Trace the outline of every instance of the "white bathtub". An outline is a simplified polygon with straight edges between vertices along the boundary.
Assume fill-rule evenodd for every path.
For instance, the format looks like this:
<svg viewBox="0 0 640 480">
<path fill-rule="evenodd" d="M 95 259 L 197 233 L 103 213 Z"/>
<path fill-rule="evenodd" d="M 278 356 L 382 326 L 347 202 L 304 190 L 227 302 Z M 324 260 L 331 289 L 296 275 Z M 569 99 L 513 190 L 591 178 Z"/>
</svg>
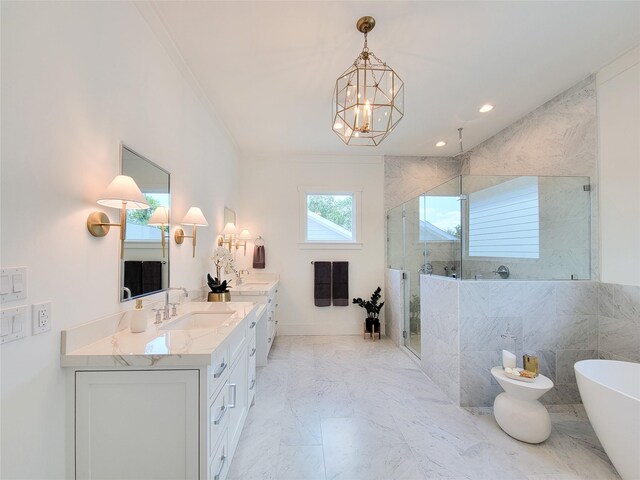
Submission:
<svg viewBox="0 0 640 480">
<path fill-rule="evenodd" d="M 576 363 L 574 367 L 580 393 L 589 419 L 608 456 L 620 475 L 625 480 L 640 480 L 640 364 L 636 363 L 608 360 L 584 360 Z"/>
</svg>

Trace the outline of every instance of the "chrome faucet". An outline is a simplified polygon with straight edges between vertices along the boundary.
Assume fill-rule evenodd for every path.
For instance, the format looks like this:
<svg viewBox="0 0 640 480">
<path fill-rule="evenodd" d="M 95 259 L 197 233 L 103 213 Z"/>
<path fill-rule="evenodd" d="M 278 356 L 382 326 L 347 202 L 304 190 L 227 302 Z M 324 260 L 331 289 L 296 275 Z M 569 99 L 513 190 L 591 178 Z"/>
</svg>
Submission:
<svg viewBox="0 0 640 480">
<path fill-rule="evenodd" d="M 188 291 L 183 287 L 170 287 L 165 290 L 165 304 L 162 310 L 163 312 L 163 321 L 165 321 L 172 317 L 177 315 L 177 304 L 169 302 L 170 298 L 169 298 L 171 290 L 182 290 L 188 299 Z M 172 311 L 170 313 L 170 307 L 172 307 Z"/>
<path fill-rule="evenodd" d="M 237 270 L 236 275 L 237 279 L 236 286 L 238 286 L 242 285 L 243 281 L 242 278 L 242 274 L 245 273 L 247 275 L 249 275 L 249 270 L 245 269 L 243 269 L 238 271 Z"/>
</svg>

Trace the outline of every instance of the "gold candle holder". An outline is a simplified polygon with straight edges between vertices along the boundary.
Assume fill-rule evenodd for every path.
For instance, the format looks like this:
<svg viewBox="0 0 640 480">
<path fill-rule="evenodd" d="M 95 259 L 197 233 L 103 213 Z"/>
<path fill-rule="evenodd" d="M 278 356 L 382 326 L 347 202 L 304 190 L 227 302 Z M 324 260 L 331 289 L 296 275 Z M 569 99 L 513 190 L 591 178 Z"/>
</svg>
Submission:
<svg viewBox="0 0 640 480">
<path fill-rule="evenodd" d="M 523 369 L 533 373 L 537 376 L 539 375 L 539 360 L 537 355 L 533 354 L 523 354 Z"/>
</svg>

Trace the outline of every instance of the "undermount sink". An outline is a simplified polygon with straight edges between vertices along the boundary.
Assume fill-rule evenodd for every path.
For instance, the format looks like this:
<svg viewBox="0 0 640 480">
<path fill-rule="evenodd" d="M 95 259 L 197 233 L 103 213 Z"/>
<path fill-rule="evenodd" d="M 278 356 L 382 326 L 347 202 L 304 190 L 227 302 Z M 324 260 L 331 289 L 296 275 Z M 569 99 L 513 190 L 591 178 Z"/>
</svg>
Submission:
<svg viewBox="0 0 640 480">
<path fill-rule="evenodd" d="M 226 321 L 232 317 L 235 311 L 230 311 L 223 313 L 192 313 L 176 320 L 170 322 L 161 327 L 164 330 L 184 330 L 205 329 L 214 328 L 223 325 Z"/>
<path fill-rule="evenodd" d="M 256 286 L 267 285 L 272 282 L 264 282 L 250 281 L 252 282 L 247 282 L 240 285 L 242 286 Z"/>
</svg>

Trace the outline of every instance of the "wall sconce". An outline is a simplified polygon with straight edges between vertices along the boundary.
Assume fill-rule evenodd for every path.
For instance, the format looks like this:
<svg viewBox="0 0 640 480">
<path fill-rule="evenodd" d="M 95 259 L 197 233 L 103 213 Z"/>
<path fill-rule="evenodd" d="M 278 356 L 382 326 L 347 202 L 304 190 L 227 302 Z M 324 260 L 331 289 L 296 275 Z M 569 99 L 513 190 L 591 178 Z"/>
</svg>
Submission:
<svg viewBox="0 0 640 480">
<path fill-rule="evenodd" d="M 149 208 L 149 204 L 137 185 L 133 178 L 123 175 L 118 175 L 111 182 L 103 194 L 99 196 L 97 203 L 104 206 L 114 208 L 120 208 L 120 223 L 110 223 L 108 216 L 104 213 L 99 211 L 92 212 L 87 219 L 87 227 L 90 233 L 96 237 L 104 237 L 109 231 L 111 226 L 120 227 L 120 258 L 123 259 L 124 247 L 124 243 L 126 236 L 126 213 L 127 209 L 145 209 Z"/>
<path fill-rule="evenodd" d="M 161 233 L 162 257 L 165 258 L 166 240 L 169 236 L 165 231 L 165 226 L 169 224 L 169 213 L 166 207 L 162 206 L 158 206 L 154 211 L 147 223 L 147 225 L 152 226 L 159 226 Z"/>
<path fill-rule="evenodd" d="M 218 238 L 218 246 L 222 246 L 226 244 L 230 252 L 234 245 L 237 251 L 241 246 L 244 247 L 244 254 L 246 257 L 246 244 L 247 240 L 251 238 L 249 230 L 242 230 L 237 240 L 235 237 L 237 234 L 237 228 L 234 223 L 229 222 L 225 226 L 222 233 Z"/>
<path fill-rule="evenodd" d="M 196 207 L 191 207 L 188 211 L 181 223 L 184 225 L 189 225 L 193 226 L 193 235 L 185 235 L 183 229 L 179 228 L 176 231 L 174 237 L 177 244 L 182 244 L 185 238 L 192 238 L 193 244 L 193 256 L 195 259 L 196 243 L 196 230 L 197 226 L 208 226 L 208 223 L 200 208 Z"/>
<path fill-rule="evenodd" d="M 247 240 L 249 240 L 251 237 L 249 230 L 245 229 L 241 231 L 241 233 L 237 242 L 236 243 L 236 251 L 241 246 L 243 247 L 244 251 L 244 256 L 246 256 Z"/>
<path fill-rule="evenodd" d="M 234 237 L 237 233 L 237 229 L 234 223 L 230 222 L 225 225 L 222 234 L 218 239 L 218 246 L 222 246 L 227 243 L 230 252 L 233 244 Z"/>
</svg>

